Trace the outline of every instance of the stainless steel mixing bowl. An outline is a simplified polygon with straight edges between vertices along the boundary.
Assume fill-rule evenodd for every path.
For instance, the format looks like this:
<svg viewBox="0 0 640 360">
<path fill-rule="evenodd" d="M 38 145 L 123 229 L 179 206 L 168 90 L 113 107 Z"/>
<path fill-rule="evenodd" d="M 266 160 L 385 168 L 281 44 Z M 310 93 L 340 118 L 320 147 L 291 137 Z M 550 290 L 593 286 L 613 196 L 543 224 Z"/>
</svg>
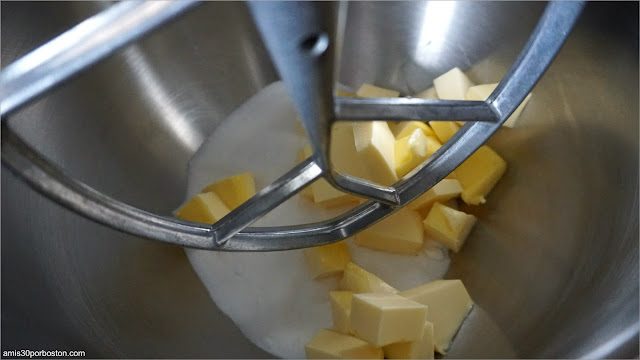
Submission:
<svg viewBox="0 0 640 360">
<path fill-rule="evenodd" d="M 483 207 L 466 209 L 479 217 L 479 223 L 462 251 L 453 255 L 448 277 L 462 278 L 478 305 L 459 333 L 449 357 L 638 357 L 638 3 L 590 3 L 560 54 L 536 88 L 517 128 L 498 132 L 489 142 L 508 160 L 510 168 Z M 31 144 L 78 179 L 118 199 L 152 212 L 168 214 L 184 199 L 188 159 L 220 121 L 247 98 L 278 78 L 243 2 L 206 3 L 179 20 L 103 62 L 54 93 L 13 116 L 9 124 Z M 52 203 L 3 170 L 2 181 L 2 350 L 31 349 L 85 350 L 89 357 L 270 357 L 246 340 L 232 322 L 215 307 L 188 263 L 182 249 L 129 236 L 91 222 Z M 427 88 L 433 78 L 456 65 L 466 70 L 477 83 L 498 82 L 526 40 L 545 4 L 541 3 L 356 2 L 350 4 L 340 77 L 341 82 L 354 88 L 366 81 L 412 94 Z M 3 66 L 108 5 L 100 2 L 2 2 L 1 34 Z"/>
</svg>

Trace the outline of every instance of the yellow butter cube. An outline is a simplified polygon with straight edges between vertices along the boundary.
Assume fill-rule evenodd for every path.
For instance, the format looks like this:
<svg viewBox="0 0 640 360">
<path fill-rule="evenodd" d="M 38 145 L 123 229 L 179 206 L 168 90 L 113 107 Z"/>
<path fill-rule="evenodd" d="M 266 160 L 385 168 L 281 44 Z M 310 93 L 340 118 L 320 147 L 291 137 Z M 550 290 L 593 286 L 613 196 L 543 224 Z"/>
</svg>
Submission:
<svg viewBox="0 0 640 360">
<path fill-rule="evenodd" d="M 428 145 L 427 152 L 427 156 L 430 156 L 434 154 L 442 145 L 442 144 L 439 140 L 436 135 L 427 135 L 427 139 L 429 140 Z"/>
<path fill-rule="evenodd" d="M 498 83 L 488 84 L 474 86 L 470 87 L 465 97 L 466 100 L 481 101 L 485 101 L 497 87 Z M 529 101 L 531 97 L 531 93 L 529 93 L 522 102 L 505 122 L 503 126 L 512 128 L 517 121 L 521 113 Z"/>
<path fill-rule="evenodd" d="M 307 266 L 312 278 L 317 279 L 329 276 L 341 274 L 349 262 L 350 264 L 350 256 L 347 244 L 343 241 L 334 243 L 305 249 L 303 251 Z"/>
<path fill-rule="evenodd" d="M 243 173 L 229 177 L 213 183 L 204 188 L 202 192 L 208 192 L 213 191 L 222 199 L 229 209 L 233 210 L 253 196 L 256 192 L 255 183 L 252 173 Z"/>
<path fill-rule="evenodd" d="M 495 89 L 499 83 L 495 83 L 493 84 L 488 84 L 476 85 L 469 88 L 465 96 L 465 100 L 474 101 L 485 101 L 491 94 Z"/>
<path fill-rule="evenodd" d="M 340 90 L 336 90 L 336 95 L 342 97 L 356 97 L 356 94 L 355 94 L 348 92 Z"/>
<path fill-rule="evenodd" d="M 420 340 L 411 342 L 401 342 L 388 345 L 383 347 L 384 354 L 386 359 L 434 359 L 434 328 L 432 323 L 426 320 L 424 327 L 424 334 Z"/>
<path fill-rule="evenodd" d="M 407 207 L 414 210 L 423 211 L 423 210 L 428 211 L 435 202 L 443 203 L 460 195 L 463 189 L 459 181 L 455 179 L 443 179 L 429 190 L 407 205 Z"/>
<path fill-rule="evenodd" d="M 345 334 L 350 334 L 350 317 L 353 292 L 349 291 L 331 291 L 329 295 L 332 312 L 333 322 L 335 331 Z"/>
<path fill-rule="evenodd" d="M 419 121 L 403 121 L 405 122 L 400 122 L 394 127 L 392 132 L 397 140 L 411 135 L 416 129 L 421 129 L 426 136 L 436 136 L 434 131 L 425 122 Z"/>
<path fill-rule="evenodd" d="M 423 162 L 442 146 L 439 141 L 430 136 L 425 136 L 421 129 L 416 129 L 410 136 L 407 136 L 395 141 L 395 170 L 398 177 L 403 177 Z"/>
<path fill-rule="evenodd" d="M 445 354 L 449 347 L 454 336 L 473 306 L 473 302 L 461 280 L 456 279 L 454 280 L 437 280 L 400 293 L 399 295 L 428 306 L 429 310 L 427 316 L 427 320 L 433 324 L 435 349 L 441 354 Z"/>
<path fill-rule="evenodd" d="M 459 130 L 460 126 L 457 122 L 453 121 L 431 121 L 430 125 L 440 142 L 443 144 L 446 142 Z"/>
<path fill-rule="evenodd" d="M 342 173 L 346 173 L 356 177 L 367 179 L 368 174 L 360 158 L 355 145 L 353 126 L 353 122 L 335 122 L 332 128 L 330 150 L 330 156 L 332 164 L 337 171 Z"/>
<path fill-rule="evenodd" d="M 435 87 L 431 87 L 417 94 L 413 95 L 414 98 L 431 99 L 437 99 L 439 98 L 436 90 Z"/>
<path fill-rule="evenodd" d="M 416 212 L 406 208 L 399 210 L 395 213 L 355 235 L 355 242 L 357 245 L 377 250 L 403 254 L 415 254 L 422 248 L 424 237 L 424 231 L 421 216 Z"/>
<path fill-rule="evenodd" d="M 378 292 L 397 293 L 397 290 L 373 274 L 350 262 L 345 266 L 340 284 L 340 289 L 350 291 L 356 294 L 361 293 Z"/>
<path fill-rule="evenodd" d="M 395 170 L 395 139 L 387 123 L 382 121 L 373 121 L 371 122 L 360 122 L 353 124 L 353 130 L 355 141 L 355 146 L 360 159 L 368 173 L 367 178 L 382 185 L 388 186 L 394 184 L 398 179 Z"/>
<path fill-rule="evenodd" d="M 325 207 L 334 207 L 349 204 L 357 204 L 359 200 L 356 196 L 346 193 L 336 189 L 323 179 L 319 179 L 310 185 L 313 196 L 314 202 L 318 205 Z"/>
<path fill-rule="evenodd" d="M 338 122 L 333 125 L 331 133 L 330 154 L 332 165 L 337 171 L 366 179 L 368 175 L 356 150 L 353 130 L 353 126 L 351 122 Z M 312 200 L 323 207 L 332 207 L 349 204 L 354 204 L 358 203 L 360 199 L 354 195 L 348 194 L 336 189 L 323 179 L 319 179 L 308 187 L 301 191 L 302 195 Z M 312 155 L 311 147 L 308 143 L 298 154 L 298 163 Z"/>
<path fill-rule="evenodd" d="M 363 98 L 380 98 L 399 97 L 400 92 L 393 90 L 380 87 L 365 83 L 357 90 L 356 95 Z"/>
<path fill-rule="evenodd" d="M 307 358 L 312 359 L 383 359 L 383 352 L 381 348 L 371 345 L 364 341 L 349 335 L 342 334 L 329 330 L 323 329 L 310 341 L 305 346 L 305 350 Z"/>
<path fill-rule="evenodd" d="M 176 211 L 175 216 L 184 220 L 209 224 L 213 224 L 229 213 L 230 210 L 215 192 L 205 192 L 197 195 L 190 200 Z"/>
<path fill-rule="evenodd" d="M 358 202 L 358 198 L 355 196 L 336 189 L 324 179 L 318 179 L 306 188 L 310 189 L 314 202 L 319 205 L 325 207 L 333 207 L 348 204 L 354 204 Z M 312 150 L 310 144 L 306 144 L 302 150 L 300 157 L 306 158 L 312 156 Z M 307 193 L 302 195 L 308 196 L 308 191 Z"/>
<path fill-rule="evenodd" d="M 434 79 L 434 85 L 439 99 L 448 100 L 465 100 L 465 96 L 469 88 L 475 85 L 459 68 L 456 67 L 448 72 Z"/>
<path fill-rule="evenodd" d="M 366 178 L 367 174 L 355 148 L 355 144 L 353 132 L 353 127 L 351 122 L 338 122 L 333 125 L 331 134 L 330 155 L 332 164 L 337 171 L 362 178 Z M 324 179 L 315 181 L 319 184 L 309 186 L 301 191 L 301 195 L 311 200 L 315 200 L 312 188 L 314 188 L 317 195 L 317 204 L 327 207 L 348 204 L 357 202 L 358 198 L 340 191 L 334 188 Z M 300 163 L 312 154 L 311 146 L 307 144 L 297 155 L 297 162 Z"/>
<path fill-rule="evenodd" d="M 362 339 L 375 346 L 383 346 L 398 342 L 417 341 L 422 338 L 424 331 L 424 325 L 427 315 L 427 307 L 421 304 L 398 295 L 386 293 L 353 294 L 351 313 L 351 323 L 350 327 L 356 337 Z"/>
<path fill-rule="evenodd" d="M 461 197 L 467 204 L 478 205 L 486 202 L 485 198 L 497 183 L 506 171 L 507 163 L 494 151 L 489 146 L 483 145 L 466 160 L 455 170 L 455 174 L 463 189 Z"/>
<path fill-rule="evenodd" d="M 458 252 L 464 243 L 476 222 L 476 217 L 472 215 L 448 207 L 436 201 L 432 207 L 423 223 L 427 235 L 446 246 L 455 252 Z"/>
</svg>

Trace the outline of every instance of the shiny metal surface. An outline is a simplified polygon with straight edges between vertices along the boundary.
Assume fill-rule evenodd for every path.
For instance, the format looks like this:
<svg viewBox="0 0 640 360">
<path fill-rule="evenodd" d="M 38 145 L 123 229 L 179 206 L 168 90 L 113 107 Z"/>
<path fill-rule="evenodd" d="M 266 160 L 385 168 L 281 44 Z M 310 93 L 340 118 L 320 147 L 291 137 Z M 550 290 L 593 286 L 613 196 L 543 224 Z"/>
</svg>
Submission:
<svg viewBox="0 0 640 360">
<path fill-rule="evenodd" d="M 486 102 L 474 101 L 442 100 L 438 100 L 400 97 L 380 99 L 370 98 L 359 98 L 337 97 L 335 103 L 336 117 L 341 120 L 366 121 L 377 117 L 396 121 L 407 120 L 422 120 L 441 121 L 450 120 L 494 122 L 498 121 L 496 115 Z"/>
<path fill-rule="evenodd" d="M 309 136 L 315 162 L 324 171 L 330 168 L 329 147 L 331 128 L 335 115 L 333 109 L 334 80 L 336 52 L 335 43 L 337 36 L 339 2 L 265 2 L 255 1 L 248 4 L 255 22 L 280 76 L 284 82 L 301 122 Z"/>
<path fill-rule="evenodd" d="M 395 188 L 373 183 L 359 178 L 342 174 L 331 168 L 330 155 L 330 134 L 332 125 L 336 119 L 334 108 L 334 92 L 336 68 L 335 59 L 339 57 L 340 49 L 336 48 L 337 39 L 344 30 L 344 23 L 339 30 L 338 23 L 340 2 L 250 2 L 250 7 L 258 28 L 282 79 L 287 88 L 300 119 L 308 135 L 315 163 L 322 169 L 324 179 L 338 189 L 359 196 L 391 205 L 399 205 L 399 197 Z M 369 120 L 381 119 L 373 115 Z M 335 229 L 342 233 L 347 233 L 342 229 Z M 348 10 L 343 6 L 343 13 Z"/>
<path fill-rule="evenodd" d="M 193 1 L 174 2 L 170 1 L 144 2 L 125 1 L 117 4 L 99 14 L 84 21 L 4 69 L 1 78 L 3 91 L 0 95 L 0 112 L 3 118 L 40 95 L 53 88 L 77 73 L 84 70 L 121 47 L 136 40 L 155 28 L 171 20 L 198 4 Z"/>
<path fill-rule="evenodd" d="M 521 357 L 632 357 L 638 355 L 638 179 L 638 85 L 637 4 L 593 4 L 589 4 L 573 35 L 534 91 L 534 96 L 521 119 L 521 127 L 497 133 L 489 142 L 507 159 L 511 167 L 484 207 L 467 209 L 479 216 L 479 224 L 461 253 L 455 255 L 448 277 L 461 277 L 482 311 L 465 325 L 451 355 L 492 357 L 513 351 Z M 114 57 L 54 95 L 31 106 L 9 123 L 28 141 L 73 176 L 114 197 L 153 212 L 168 214 L 182 200 L 186 163 L 204 137 L 236 106 L 276 77 L 243 4 L 236 3 L 209 3 L 123 54 Z M 136 239 L 94 224 L 60 208 L 27 189 L 7 172 L 2 173 L 2 213 L 2 347 L 84 348 L 92 356 L 211 357 L 259 357 L 268 355 L 251 346 L 210 302 L 179 249 Z M 340 81 L 354 88 L 367 81 L 411 94 L 428 87 L 431 79 L 455 65 L 468 70 L 473 80 L 480 83 L 498 82 L 513 61 L 540 14 L 543 4 L 485 3 L 365 3 L 350 3 Z M 98 10 L 100 3 L 6 3 L 2 3 L 2 64 L 6 64 Z M 487 341 L 467 333 L 476 329 L 506 341 Z M 437 19 L 439 34 L 428 31 L 427 19 Z M 207 36 L 224 32 L 225 38 Z"/>
<path fill-rule="evenodd" d="M 306 2 L 251 2 L 250 6 L 254 20 L 287 87 L 308 134 L 314 153 L 313 160 L 300 164 L 212 226 L 192 224 L 140 210 L 111 198 L 68 176 L 31 148 L 7 125 L 3 125 L 2 160 L 4 165 L 42 194 L 84 216 L 127 233 L 187 247 L 229 251 L 260 251 L 287 250 L 330 243 L 354 234 L 395 211 L 398 207 L 381 206 L 369 202 L 343 216 L 322 223 L 305 226 L 248 229 L 231 241 L 231 238 L 313 181 L 320 175 L 339 189 L 390 205 L 404 205 L 423 193 L 450 173 L 495 132 L 531 90 L 562 46 L 584 6 L 583 2 L 554 2 L 549 4 L 523 50 L 495 90 L 482 106 L 469 106 L 466 116 L 470 121 L 426 163 L 393 186 L 387 187 L 336 172 L 329 165 L 329 136 L 332 123 L 336 120 L 333 101 L 335 46 L 338 32 L 343 33 L 344 20 L 338 30 L 338 3 Z M 7 115 L 134 40 L 195 5 L 195 2 L 167 3 L 123 2 L 91 17 L 16 61 L 3 70 L 0 85 L 4 88 L 3 115 Z M 451 120 L 444 110 L 465 102 L 399 102 L 392 99 L 372 99 L 373 103 L 407 113 L 415 117 L 416 107 L 424 106 L 423 113 L 432 105 L 445 117 L 439 120 Z M 483 115 L 488 109 L 495 119 L 491 124 L 472 124 L 476 115 Z M 369 111 L 370 120 L 391 120 Z M 351 108 L 362 117 L 362 107 L 357 104 Z"/>
</svg>

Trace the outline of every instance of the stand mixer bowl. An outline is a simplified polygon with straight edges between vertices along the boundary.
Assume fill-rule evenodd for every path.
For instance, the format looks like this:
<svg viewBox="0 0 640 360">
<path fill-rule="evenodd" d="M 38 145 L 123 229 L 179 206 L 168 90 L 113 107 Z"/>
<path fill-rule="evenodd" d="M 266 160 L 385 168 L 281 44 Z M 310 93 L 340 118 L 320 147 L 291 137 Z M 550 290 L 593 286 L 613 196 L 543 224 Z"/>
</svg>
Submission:
<svg viewBox="0 0 640 360">
<path fill-rule="evenodd" d="M 447 277 L 462 279 L 478 306 L 457 337 L 449 357 L 638 357 L 638 3 L 590 3 L 553 64 L 537 85 L 517 127 L 496 133 L 489 143 L 507 160 L 510 168 L 478 215 L 479 223 L 464 249 L 453 257 Z M 117 199 L 155 213 L 168 214 L 183 201 L 188 160 L 202 142 L 226 116 L 250 96 L 278 78 L 243 2 L 217 2 L 204 4 L 145 39 L 111 57 L 48 96 L 14 115 L 8 123 L 28 142 L 76 178 Z M 83 349 L 89 357 L 271 357 L 244 338 L 232 322 L 214 306 L 180 248 L 128 236 L 87 220 L 64 209 L 37 194 L 6 171 L 2 171 L 2 349 Z M 544 3 L 357 2 L 350 3 L 339 77 L 341 84 L 355 88 L 366 82 L 412 94 L 428 88 L 435 77 L 458 65 L 477 83 L 498 83 L 523 46 L 544 8 Z M 100 2 L 3 2 L 2 7 L 2 62 L 4 66 L 108 5 Z"/>
</svg>

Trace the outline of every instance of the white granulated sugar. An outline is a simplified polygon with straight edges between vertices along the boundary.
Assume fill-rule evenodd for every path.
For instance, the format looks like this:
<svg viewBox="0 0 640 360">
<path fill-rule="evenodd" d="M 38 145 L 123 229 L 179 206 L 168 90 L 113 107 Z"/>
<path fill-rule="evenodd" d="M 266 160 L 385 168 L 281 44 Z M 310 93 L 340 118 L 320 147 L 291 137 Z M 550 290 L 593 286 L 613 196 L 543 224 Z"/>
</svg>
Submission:
<svg viewBox="0 0 640 360">
<path fill-rule="evenodd" d="M 332 323 L 328 292 L 337 288 L 338 278 L 332 278 L 315 281 L 311 279 L 305 265 L 302 250 L 265 253 L 228 253 L 186 249 L 188 258 L 217 306 L 235 322 L 246 336 L 258 346 L 276 356 L 284 358 L 305 358 L 304 346 L 321 328 L 330 328 Z M 230 115 L 203 144 L 190 162 L 188 178 L 187 200 L 211 182 L 243 172 L 252 172 L 259 190 L 284 174 L 296 164 L 296 154 L 305 142 L 305 138 L 296 132 L 296 115 L 283 84 L 279 81 L 265 88 Z M 361 248 L 348 241 L 353 261 L 400 290 L 419 285 L 442 277 L 448 268 L 449 263 L 448 252 L 437 244 L 430 241 L 420 254 L 415 256 L 397 255 Z M 325 220 L 344 212 L 348 208 L 321 209 L 296 195 L 254 224 L 261 226 L 291 225 Z"/>
</svg>

